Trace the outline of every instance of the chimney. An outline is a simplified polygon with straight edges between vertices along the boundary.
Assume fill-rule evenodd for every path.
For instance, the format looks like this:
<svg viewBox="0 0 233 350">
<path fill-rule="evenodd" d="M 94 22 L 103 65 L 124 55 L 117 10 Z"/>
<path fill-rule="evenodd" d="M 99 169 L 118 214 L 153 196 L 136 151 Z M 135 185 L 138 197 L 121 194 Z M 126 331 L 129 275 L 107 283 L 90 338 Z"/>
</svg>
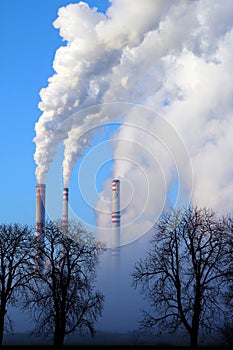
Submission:
<svg viewBox="0 0 233 350">
<path fill-rule="evenodd" d="M 68 188 L 64 188 L 63 191 L 63 214 L 62 223 L 64 232 L 66 235 L 68 224 L 68 200 L 69 190 Z"/>
<path fill-rule="evenodd" d="M 112 255 L 119 255 L 120 251 L 120 180 L 116 179 L 115 178 L 112 182 Z"/>
<path fill-rule="evenodd" d="M 35 263 L 37 268 L 43 264 L 41 250 L 44 244 L 44 236 L 45 216 L 45 197 L 46 185 L 44 184 L 37 184 L 36 187 L 36 248 L 35 255 L 36 255 L 35 259 Z"/>
</svg>

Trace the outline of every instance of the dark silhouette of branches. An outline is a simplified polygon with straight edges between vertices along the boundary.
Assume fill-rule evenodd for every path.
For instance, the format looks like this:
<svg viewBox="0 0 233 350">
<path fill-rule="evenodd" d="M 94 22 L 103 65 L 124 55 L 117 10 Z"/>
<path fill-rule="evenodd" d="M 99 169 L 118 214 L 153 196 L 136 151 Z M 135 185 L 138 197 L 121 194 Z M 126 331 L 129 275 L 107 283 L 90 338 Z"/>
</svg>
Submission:
<svg viewBox="0 0 233 350">
<path fill-rule="evenodd" d="M 31 229 L 27 226 L 16 224 L 1 224 L 0 227 L 0 345 L 2 345 L 4 331 L 6 326 L 5 322 L 7 317 L 7 307 L 9 304 L 17 306 L 20 294 L 27 284 L 30 277 L 29 275 L 28 262 L 29 254 L 32 246 Z M 8 317 L 10 327 L 12 323 Z"/>
<path fill-rule="evenodd" d="M 228 265 L 231 273 L 229 275 L 225 285 L 224 284 L 223 302 L 225 309 L 225 314 L 224 323 L 222 327 L 220 327 L 221 334 L 222 334 L 226 343 L 232 347 L 233 343 L 233 217 L 228 215 L 224 220 L 227 230 L 228 230 L 227 235 L 228 243 L 227 241 L 226 249 L 228 249 L 226 256 L 226 265 Z"/>
<path fill-rule="evenodd" d="M 93 237 L 79 224 L 69 223 L 66 229 L 66 234 L 62 234 L 62 226 L 58 221 L 57 223 L 47 222 L 44 231 L 45 242 L 42 253 L 44 266 L 43 270 L 39 269 L 35 269 L 34 278 L 30 281 L 29 288 L 24 306 L 29 308 L 30 316 L 34 319 L 36 327 L 35 333 L 49 337 L 53 336 L 53 343 L 55 347 L 59 347 L 63 345 L 65 336 L 72 333 L 77 330 L 80 332 L 89 331 L 93 336 L 95 331 L 94 326 L 95 322 L 102 312 L 104 297 L 99 291 L 95 290 L 96 269 L 99 261 L 99 257 L 104 249 L 103 245 L 95 241 Z"/>
<path fill-rule="evenodd" d="M 132 285 L 136 288 L 140 287 L 140 291 L 150 302 L 152 312 L 144 310 L 143 317 L 140 323 L 140 327 L 143 331 L 156 328 L 158 332 L 165 331 L 173 332 L 182 325 L 188 331 L 191 346 L 196 347 L 198 343 L 198 336 L 200 327 L 212 329 L 214 323 L 220 320 L 224 313 L 220 300 L 222 291 L 221 284 L 226 282 L 231 272 L 230 267 L 230 261 L 225 224 L 223 219 L 219 219 L 213 211 L 206 208 L 190 207 L 175 211 L 170 214 L 164 214 L 155 226 L 155 231 L 151 243 L 151 247 L 148 251 L 145 259 L 138 260 L 132 273 Z"/>
</svg>

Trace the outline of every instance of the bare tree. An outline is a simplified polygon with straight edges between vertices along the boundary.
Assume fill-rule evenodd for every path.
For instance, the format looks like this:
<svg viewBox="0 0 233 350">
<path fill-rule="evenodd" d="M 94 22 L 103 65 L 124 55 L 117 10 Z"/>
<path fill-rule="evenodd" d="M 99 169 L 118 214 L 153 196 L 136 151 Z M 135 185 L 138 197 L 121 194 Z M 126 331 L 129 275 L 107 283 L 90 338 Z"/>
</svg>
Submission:
<svg viewBox="0 0 233 350">
<path fill-rule="evenodd" d="M 93 335 L 95 331 L 94 324 L 98 316 L 101 316 L 103 305 L 104 297 L 99 291 L 95 289 L 96 269 L 99 261 L 99 257 L 104 249 L 103 245 L 95 240 L 81 225 L 70 223 L 66 228 L 66 235 L 62 234 L 62 226 L 58 223 L 47 222 L 44 229 L 45 244 L 43 248 L 44 266 L 44 270 L 39 269 L 35 269 L 34 277 L 30 283 L 25 306 L 29 308 L 30 316 L 35 320 L 35 333 L 40 335 L 53 336 L 53 343 L 55 347 L 59 347 L 63 345 L 65 336 L 76 331 L 88 331 Z"/>
<path fill-rule="evenodd" d="M 155 227 L 155 231 L 151 243 L 151 247 L 147 252 L 145 259 L 140 259 L 135 265 L 132 274 L 132 284 L 136 289 L 139 285 L 141 292 L 149 300 L 152 312 L 144 311 L 142 320 L 140 322 L 140 327 L 143 331 L 156 328 L 158 332 L 165 331 L 174 332 L 179 326 L 183 326 L 189 334 L 191 347 L 197 347 L 200 326 L 211 329 L 216 321 L 221 317 L 223 310 L 220 302 L 221 288 L 221 282 L 225 281 L 230 272 L 229 261 L 226 257 L 226 238 L 224 234 L 226 229 L 222 219 L 217 218 L 214 212 L 206 208 L 189 207 L 185 209 L 174 211 L 170 214 L 164 214 Z"/>
<path fill-rule="evenodd" d="M 222 334 L 224 339 L 228 345 L 233 346 L 233 258 L 232 260 L 233 254 L 233 216 L 227 216 L 224 220 L 227 230 L 227 239 L 228 239 L 226 247 L 228 251 L 226 255 L 226 265 L 229 265 L 229 270 L 230 268 L 231 273 L 229 273 L 228 278 L 225 285 L 223 296 L 223 301 L 225 308 L 225 312 L 224 323 L 222 327 L 220 327 L 221 334 Z"/>
<path fill-rule="evenodd" d="M 19 300 L 20 291 L 24 288 L 27 283 L 29 277 L 28 270 L 28 260 L 31 247 L 30 243 L 31 241 L 31 229 L 27 226 L 16 224 L 1 224 L 0 227 L 0 345 L 2 345 L 4 331 L 6 326 L 7 308 L 8 304 L 17 305 L 17 301 Z M 8 318 L 11 325 L 11 320 Z"/>
</svg>

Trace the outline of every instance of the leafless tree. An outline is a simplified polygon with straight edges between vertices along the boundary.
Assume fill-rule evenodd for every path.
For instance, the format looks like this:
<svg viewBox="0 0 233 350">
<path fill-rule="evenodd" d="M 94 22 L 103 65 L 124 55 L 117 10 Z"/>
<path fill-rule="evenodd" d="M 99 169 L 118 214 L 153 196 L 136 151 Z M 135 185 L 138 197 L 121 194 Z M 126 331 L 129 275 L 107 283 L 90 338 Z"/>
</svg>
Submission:
<svg viewBox="0 0 233 350">
<path fill-rule="evenodd" d="M 226 247 L 227 243 L 225 233 L 226 229 L 222 219 L 217 217 L 213 211 L 206 208 L 188 207 L 168 214 L 164 214 L 156 225 L 151 243 L 151 247 L 147 252 L 146 257 L 135 264 L 132 274 L 132 284 L 135 288 L 139 287 L 142 294 L 150 301 L 151 312 L 144 311 L 140 326 L 143 331 L 156 328 L 158 332 L 166 331 L 173 332 L 182 325 L 189 334 L 191 347 L 197 347 L 200 327 L 207 327 L 210 331 L 214 326 L 214 322 L 220 318 L 224 311 L 220 302 L 221 285 L 226 279 L 230 272 L 229 259 L 226 255 L 227 251 Z"/>
<path fill-rule="evenodd" d="M 0 227 L 0 345 L 2 345 L 4 331 L 6 326 L 6 319 L 11 322 L 8 316 L 7 311 L 8 305 L 17 305 L 17 301 L 20 300 L 19 296 L 28 281 L 29 276 L 28 269 L 28 262 L 31 245 L 31 230 L 27 225 L 11 224 L 1 224 Z"/>
<path fill-rule="evenodd" d="M 101 314 L 103 306 L 104 297 L 99 291 L 95 289 L 96 269 L 99 261 L 99 257 L 104 249 L 103 245 L 95 240 L 81 225 L 70 222 L 66 228 L 66 234 L 61 233 L 63 229 L 60 223 L 47 222 L 44 229 L 45 242 L 42 254 L 44 261 L 44 269 L 35 269 L 34 278 L 30 282 L 25 305 L 28 308 L 30 316 L 35 320 L 35 333 L 49 337 L 53 336 L 53 345 L 58 348 L 63 345 L 65 336 L 76 331 L 89 331 L 93 335 L 95 331 L 94 328 L 94 323 Z"/>
<path fill-rule="evenodd" d="M 225 308 L 225 314 L 224 323 L 220 330 L 223 336 L 226 343 L 232 347 L 233 343 L 233 216 L 231 215 L 224 219 L 225 224 L 227 229 L 227 237 L 228 241 L 226 247 L 228 251 L 226 255 L 226 264 L 228 265 L 231 272 L 228 276 L 228 278 L 225 284 L 224 292 L 223 297 L 223 301 Z M 229 263 L 228 261 L 229 258 Z"/>
</svg>

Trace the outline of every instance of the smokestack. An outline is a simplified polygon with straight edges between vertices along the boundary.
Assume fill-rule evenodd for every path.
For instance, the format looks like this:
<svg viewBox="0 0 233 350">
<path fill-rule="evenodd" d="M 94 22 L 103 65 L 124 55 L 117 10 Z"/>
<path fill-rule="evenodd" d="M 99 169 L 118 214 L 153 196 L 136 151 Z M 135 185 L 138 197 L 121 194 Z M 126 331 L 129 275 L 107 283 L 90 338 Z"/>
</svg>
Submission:
<svg viewBox="0 0 233 350">
<path fill-rule="evenodd" d="M 68 200 L 69 190 L 68 188 L 64 188 L 63 191 L 63 217 L 62 222 L 65 235 L 66 234 L 68 225 Z"/>
<path fill-rule="evenodd" d="M 116 179 L 115 178 L 112 182 L 112 255 L 119 255 L 120 251 L 120 180 Z"/>
<path fill-rule="evenodd" d="M 44 236 L 45 216 L 45 197 L 46 185 L 44 184 L 37 184 L 36 187 L 36 250 L 35 255 L 36 255 L 35 259 L 35 263 L 37 268 L 43 264 L 43 260 L 41 250 L 44 244 Z"/>
</svg>

